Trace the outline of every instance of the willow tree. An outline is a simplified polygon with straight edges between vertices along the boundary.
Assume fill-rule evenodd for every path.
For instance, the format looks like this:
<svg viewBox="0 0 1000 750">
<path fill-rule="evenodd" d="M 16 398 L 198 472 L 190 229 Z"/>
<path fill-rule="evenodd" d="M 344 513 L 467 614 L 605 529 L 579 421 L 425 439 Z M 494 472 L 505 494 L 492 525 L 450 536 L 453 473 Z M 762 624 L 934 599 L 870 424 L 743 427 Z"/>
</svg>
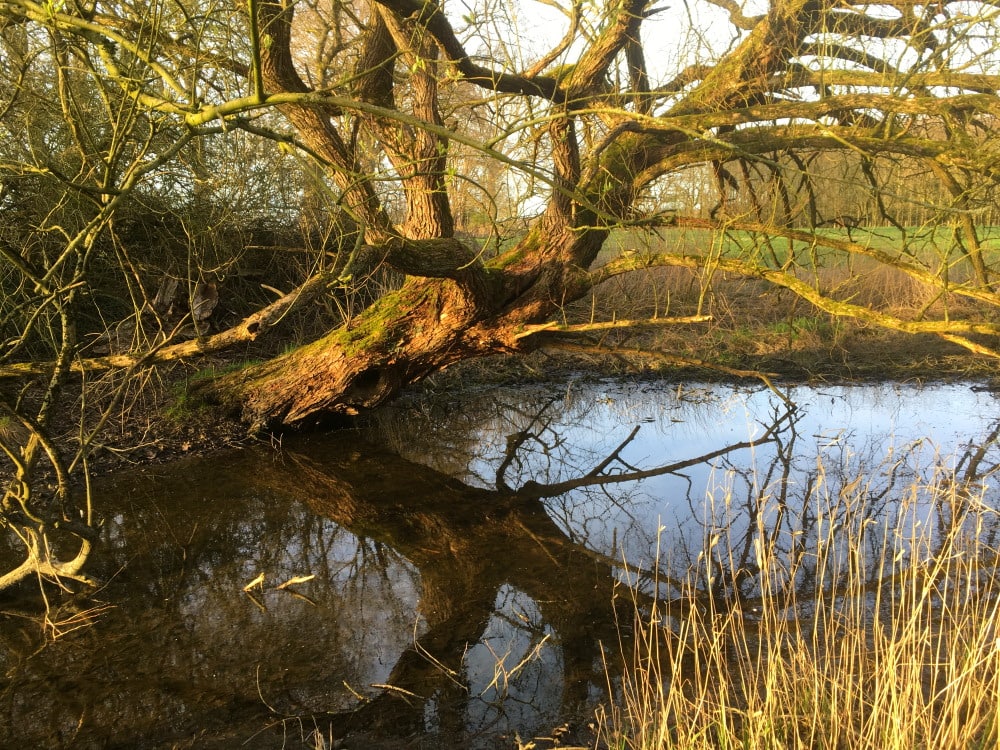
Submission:
<svg viewBox="0 0 1000 750">
<path fill-rule="evenodd" d="M 512 8 L 530 21 L 540 7 L 481 4 L 453 8 L 428 0 L 355 0 L 342 4 L 257 0 L 229 7 L 184 0 L 144 4 L 5 0 L 0 6 L 5 33 L 50 34 L 83 56 L 94 78 L 172 139 L 141 159 L 142 175 L 153 183 L 179 152 L 180 140 L 253 135 L 319 166 L 343 216 L 351 252 L 277 301 L 216 335 L 70 363 L 70 369 L 122 367 L 197 354 L 259 337 L 291 308 L 322 295 L 363 268 L 384 264 L 406 277 L 400 288 L 372 296 L 368 307 L 318 339 L 209 385 L 206 394 L 240 413 L 255 430 L 304 426 L 373 408 L 420 378 L 463 359 L 501 352 L 522 352 L 580 331 L 551 323 L 556 312 L 610 278 L 659 265 L 722 269 L 785 287 L 825 311 L 904 331 L 934 333 L 980 354 L 996 356 L 987 338 L 1000 332 L 987 314 L 899 317 L 855 303 L 813 272 L 817 255 L 864 256 L 928 284 L 942 296 L 970 298 L 986 311 L 1000 303 L 981 227 L 994 200 L 998 61 L 996 9 L 989 2 L 853 2 L 849 0 L 772 0 L 766 7 L 719 0 L 692 7 L 660 7 L 648 0 L 607 0 L 601 3 L 543 3 L 562 12 L 548 27 L 552 44 L 521 44 Z M 653 230 L 665 226 L 693 226 L 740 233 L 751 241 L 738 253 L 639 251 L 594 267 L 612 230 Z M 480 204 L 510 211 L 519 192 L 537 209 L 516 241 L 496 247 L 456 235 L 455 197 L 479 190 Z M 895 246 L 822 230 L 840 219 L 825 208 L 848 172 L 867 205 L 868 221 L 897 227 Z M 671 180 L 699 166 L 715 177 L 719 196 L 707 215 L 655 200 Z M 937 254 L 918 253 L 907 237 L 916 203 L 922 220 L 950 226 L 949 247 Z M 108 180 L 79 187 L 110 212 L 125 188 L 108 163 Z M 767 250 L 776 238 L 806 250 L 780 258 Z M 506 189 L 504 196 L 490 195 L 483 174 Z M 8 247 L 4 256 L 14 264 L 24 259 Z M 829 164 L 851 163 L 831 177 Z M 906 195 L 919 180 L 920 198 Z"/>
</svg>

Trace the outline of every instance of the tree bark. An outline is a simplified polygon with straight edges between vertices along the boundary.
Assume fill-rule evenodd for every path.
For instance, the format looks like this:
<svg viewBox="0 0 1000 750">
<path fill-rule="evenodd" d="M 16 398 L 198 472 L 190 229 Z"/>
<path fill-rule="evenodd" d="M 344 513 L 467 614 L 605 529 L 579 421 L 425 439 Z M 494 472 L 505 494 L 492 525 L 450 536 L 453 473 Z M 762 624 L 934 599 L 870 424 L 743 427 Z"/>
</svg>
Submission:
<svg viewBox="0 0 1000 750">
<path fill-rule="evenodd" d="M 331 425 L 384 403 L 408 385 L 461 360 L 495 353 L 519 351 L 531 346 L 518 336 L 525 326 L 548 319 L 556 309 L 589 288 L 589 276 L 565 258 L 592 256 L 605 236 L 600 230 L 555 232 L 539 227 L 529 234 L 516 248 L 480 271 L 458 279 L 410 277 L 402 288 L 381 298 L 352 321 L 320 339 L 274 359 L 222 377 L 204 385 L 206 396 L 235 412 L 254 432 Z"/>
<path fill-rule="evenodd" d="M 532 338 L 517 336 L 525 325 L 540 323 L 591 288 L 586 270 L 596 258 L 609 229 L 631 210 L 641 185 L 655 174 L 655 165 L 685 137 L 677 132 L 637 132 L 619 123 L 582 164 L 573 111 L 592 97 L 601 97 L 604 74 L 616 56 L 636 40 L 645 0 L 632 0 L 621 7 L 618 21 L 609 24 L 562 83 L 562 94 L 550 92 L 555 108 L 548 127 L 554 171 L 548 209 L 518 246 L 488 265 L 450 236 L 453 226 L 443 179 L 447 141 L 424 129 L 411 140 L 408 165 L 400 142 L 411 134 L 402 120 L 375 118 L 370 124 L 398 169 L 407 204 L 407 217 L 397 229 L 392 225 L 333 121 L 334 112 L 320 105 L 300 103 L 282 105 L 282 111 L 313 150 L 328 159 L 331 172 L 343 190 L 345 203 L 365 229 L 365 236 L 390 265 L 411 275 L 403 288 L 382 298 L 347 325 L 314 342 L 271 361 L 224 377 L 207 386 L 211 397 L 239 413 L 253 431 L 316 426 L 349 417 L 385 402 L 407 385 L 463 359 L 527 348 Z M 395 100 L 390 72 L 393 58 L 400 53 L 418 73 L 411 80 L 414 114 L 429 124 L 438 124 L 434 39 L 448 61 L 462 71 L 469 61 L 452 37 L 435 6 L 384 2 L 360 57 L 366 69 L 357 71 L 358 90 L 368 101 L 388 105 Z M 728 86 L 710 88 L 711 100 L 692 94 L 684 113 L 731 104 L 742 82 L 765 80 L 804 31 L 787 21 L 790 12 L 805 7 L 805 0 L 790 0 L 785 14 L 773 13 L 750 38 L 725 71 L 715 70 L 715 77 L 726 76 Z M 294 69 L 289 45 L 292 3 L 261 2 L 262 76 L 269 92 L 302 92 L 306 87 Z M 505 78 L 489 84 L 498 91 Z"/>
</svg>

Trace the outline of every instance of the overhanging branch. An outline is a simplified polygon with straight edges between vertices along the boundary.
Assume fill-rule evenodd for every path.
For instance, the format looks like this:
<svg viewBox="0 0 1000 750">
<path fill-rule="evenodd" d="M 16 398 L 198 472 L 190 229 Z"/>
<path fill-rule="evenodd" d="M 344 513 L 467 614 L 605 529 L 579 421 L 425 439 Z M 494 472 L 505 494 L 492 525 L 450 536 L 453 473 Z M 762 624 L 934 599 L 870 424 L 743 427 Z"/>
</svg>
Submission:
<svg viewBox="0 0 1000 750">
<path fill-rule="evenodd" d="M 540 324 L 524 326 L 515 336 L 515 340 L 523 340 L 538 336 L 544 336 L 549 337 L 553 334 L 578 334 L 616 330 L 636 329 L 646 327 L 658 327 L 709 322 L 713 319 L 711 315 L 693 315 L 689 316 L 664 317 L 636 320 L 631 319 L 577 324 L 560 324 L 554 321 Z"/>
<path fill-rule="evenodd" d="M 730 221 L 723 224 L 717 221 L 687 217 L 672 217 L 671 223 L 676 226 L 716 231 L 731 230 L 787 239 L 818 247 L 826 247 L 851 255 L 867 257 L 886 267 L 891 267 L 922 283 L 940 290 L 1000 308 L 1000 294 L 987 288 L 979 288 L 951 282 L 913 261 L 893 255 L 874 246 L 822 233 L 748 221 Z M 624 254 L 593 272 L 595 284 L 617 275 L 651 265 L 663 265 L 657 262 L 648 263 L 648 259 L 654 258 L 658 255 L 638 252 Z M 752 264 L 747 264 L 745 268 L 758 269 Z"/>
<path fill-rule="evenodd" d="M 681 267 L 695 269 L 711 268 L 753 278 L 760 278 L 776 286 L 785 288 L 832 316 L 858 319 L 886 329 L 913 334 L 933 334 L 959 345 L 977 354 L 1000 359 L 1000 351 L 974 341 L 968 337 L 976 335 L 1000 336 L 1000 324 L 985 321 L 951 320 L 916 321 L 903 319 L 868 307 L 832 298 L 788 271 L 768 268 L 737 259 L 681 254 L 651 253 L 612 262 L 594 272 L 596 280 L 606 278 L 628 271 L 646 267 Z"/>
<path fill-rule="evenodd" d="M 224 331 L 207 337 L 174 344 L 162 343 L 158 346 L 140 353 L 118 354 L 92 358 L 78 358 L 73 361 L 70 368 L 74 372 L 89 372 L 128 368 L 179 360 L 223 350 L 236 344 L 254 340 L 276 324 L 292 310 L 317 297 L 350 271 L 340 267 L 317 274 L 296 289 Z M 54 365 L 49 362 L 20 362 L 0 366 L 0 378 L 17 378 L 35 375 L 45 375 L 51 372 Z"/>
</svg>

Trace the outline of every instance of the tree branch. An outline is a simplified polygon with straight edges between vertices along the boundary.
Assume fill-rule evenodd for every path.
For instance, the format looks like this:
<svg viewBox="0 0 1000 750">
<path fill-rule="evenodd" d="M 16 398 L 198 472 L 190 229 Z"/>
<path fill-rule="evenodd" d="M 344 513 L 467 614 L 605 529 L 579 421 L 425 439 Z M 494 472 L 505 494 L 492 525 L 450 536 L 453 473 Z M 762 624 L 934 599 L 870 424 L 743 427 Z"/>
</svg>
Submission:
<svg viewBox="0 0 1000 750">
<path fill-rule="evenodd" d="M 316 275 L 294 290 L 262 309 L 248 316 L 225 331 L 203 338 L 170 345 L 166 341 L 150 350 L 134 354 L 118 354 L 101 357 L 75 359 L 69 369 L 74 372 L 88 372 L 127 368 L 179 360 L 223 350 L 236 344 L 254 340 L 274 326 L 294 309 L 319 296 L 346 274 L 349 279 L 350 267 L 345 268 L 334 268 Z M 0 366 L 0 378 L 11 378 L 48 374 L 53 369 L 53 363 L 41 362 L 24 362 Z"/>
<path fill-rule="evenodd" d="M 542 335 L 548 341 L 553 334 L 577 334 L 615 330 L 619 330 L 692 324 L 710 322 L 714 319 L 711 315 L 690 315 L 692 316 L 662 317 L 638 320 L 630 319 L 579 324 L 563 324 L 553 321 L 545 323 L 525 326 L 515 335 L 514 339 L 520 341 Z"/>
<path fill-rule="evenodd" d="M 734 0 L 707 0 L 712 4 L 728 12 L 730 22 L 738 28 L 748 31 L 752 30 L 764 17 L 764 15 L 750 16 L 745 15 L 742 7 Z"/>
<path fill-rule="evenodd" d="M 961 320 L 942 320 L 924 321 L 906 320 L 865 306 L 831 298 L 786 270 L 767 268 L 733 258 L 710 257 L 681 254 L 654 253 L 619 263 L 613 261 L 595 272 L 597 278 L 621 273 L 625 265 L 632 264 L 635 268 L 656 266 L 681 267 L 696 269 L 710 267 L 748 277 L 760 278 L 776 286 L 786 288 L 823 311 L 835 316 L 853 318 L 872 323 L 880 327 L 912 334 L 921 333 L 937 335 L 978 354 L 1000 359 L 1000 352 L 968 339 L 972 335 L 985 335 L 995 337 L 1000 335 L 1000 324 L 983 321 Z M 960 294 L 960 288 L 947 289 Z M 940 280 L 935 286 L 941 286 Z"/>
<path fill-rule="evenodd" d="M 546 76 L 527 76 L 501 73 L 474 63 L 455 34 L 454 30 L 440 6 L 431 0 L 374 0 L 379 4 L 398 14 L 403 18 L 411 18 L 426 28 L 440 45 L 446 56 L 456 67 L 465 80 L 486 89 L 504 93 L 531 95 L 560 102 L 563 98 L 554 79 Z"/>
</svg>

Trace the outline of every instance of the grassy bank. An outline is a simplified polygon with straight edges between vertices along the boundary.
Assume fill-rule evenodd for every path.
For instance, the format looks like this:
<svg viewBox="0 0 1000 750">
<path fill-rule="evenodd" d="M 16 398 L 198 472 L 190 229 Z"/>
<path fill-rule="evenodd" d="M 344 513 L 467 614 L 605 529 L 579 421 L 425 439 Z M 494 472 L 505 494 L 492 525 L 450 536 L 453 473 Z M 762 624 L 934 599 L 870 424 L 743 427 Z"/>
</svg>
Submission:
<svg viewBox="0 0 1000 750">
<path fill-rule="evenodd" d="M 753 536 L 751 565 L 734 565 L 746 551 L 745 541 L 717 535 L 679 582 L 665 573 L 653 585 L 674 595 L 652 607 L 637 602 L 635 649 L 626 649 L 624 678 L 610 686 L 618 701 L 600 717 L 601 746 L 634 750 L 722 748 L 795 748 L 909 750 L 913 748 L 994 748 L 1000 743 L 1000 577 L 997 566 L 997 512 L 984 498 L 984 491 L 943 472 L 927 485 L 913 483 L 900 499 L 899 524 L 885 524 L 872 515 L 872 496 L 866 481 L 858 480 L 843 491 L 827 494 L 821 477 L 802 511 L 804 524 L 789 534 L 776 534 L 760 520 L 772 514 L 761 512 Z M 748 590 L 747 576 L 754 581 L 751 594 L 737 598 L 712 596 L 709 590 Z M 771 512 L 780 512 L 777 497 L 767 497 Z"/>
</svg>

